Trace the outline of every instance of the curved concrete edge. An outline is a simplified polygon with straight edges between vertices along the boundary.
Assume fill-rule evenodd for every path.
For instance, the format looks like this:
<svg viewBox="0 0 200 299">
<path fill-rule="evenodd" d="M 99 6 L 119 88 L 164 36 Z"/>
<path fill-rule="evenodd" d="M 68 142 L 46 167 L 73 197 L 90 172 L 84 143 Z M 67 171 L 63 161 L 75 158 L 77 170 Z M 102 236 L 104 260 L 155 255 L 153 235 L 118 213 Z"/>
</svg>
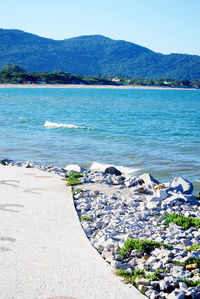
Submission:
<svg viewBox="0 0 200 299">
<path fill-rule="evenodd" d="M 92 246 L 86 236 L 82 228 L 77 214 L 75 210 L 71 189 L 66 187 L 66 183 L 59 177 L 34 168 L 22 168 L 6 166 L 0 166 L 0 188 L 1 192 L 0 203 L 0 278 L 1 282 L 0 295 L 0 299 L 19 298 L 34 299 L 39 298 L 46 299 L 58 296 L 67 297 L 72 297 L 78 299 L 123 299 L 136 298 L 141 299 L 146 297 L 139 292 L 136 288 L 129 284 L 125 284 L 121 282 L 121 278 L 114 275 L 111 266 L 106 263 L 99 254 Z"/>
<path fill-rule="evenodd" d="M 85 262 L 87 263 L 90 268 L 91 274 L 93 278 L 91 276 L 91 283 L 95 281 L 101 282 L 103 289 L 104 295 L 96 292 L 96 297 L 94 295 L 94 292 L 91 298 L 105 298 L 105 299 L 110 298 L 110 299 L 115 298 L 135 298 L 142 299 L 147 297 L 142 294 L 139 290 L 130 284 L 126 283 L 122 277 L 116 275 L 114 270 L 112 266 L 107 263 L 101 256 L 95 248 L 91 245 L 89 240 L 85 234 L 74 206 L 74 202 L 71 190 L 73 189 L 70 186 L 71 199 L 72 207 L 73 211 L 72 211 L 74 219 L 74 223 L 75 233 L 78 235 L 75 239 L 82 243 L 81 251 L 84 251 Z M 106 287 L 109 291 L 106 296 Z M 95 285 L 93 285 L 93 292 L 95 289 Z M 112 289 L 110 288 L 112 284 Z M 96 278 L 93 276 L 97 276 Z"/>
</svg>

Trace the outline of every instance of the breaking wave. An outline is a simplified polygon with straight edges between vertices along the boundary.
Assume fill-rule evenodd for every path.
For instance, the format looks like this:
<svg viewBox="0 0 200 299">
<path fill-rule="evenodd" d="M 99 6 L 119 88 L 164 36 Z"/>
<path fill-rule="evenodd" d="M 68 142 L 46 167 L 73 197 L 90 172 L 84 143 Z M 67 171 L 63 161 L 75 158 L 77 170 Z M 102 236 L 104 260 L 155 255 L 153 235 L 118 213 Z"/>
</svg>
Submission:
<svg viewBox="0 0 200 299">
<path fill-rule="evenodd" d="M 44 127 L 51 128 L 62 128 L 60 127 L 64 128 L 79 129 L 92 129 L 84 126 L 79 126 L 72 124 L 67 124 L 52 122 L 47 121 L 44 123 Z"/>
</svg>

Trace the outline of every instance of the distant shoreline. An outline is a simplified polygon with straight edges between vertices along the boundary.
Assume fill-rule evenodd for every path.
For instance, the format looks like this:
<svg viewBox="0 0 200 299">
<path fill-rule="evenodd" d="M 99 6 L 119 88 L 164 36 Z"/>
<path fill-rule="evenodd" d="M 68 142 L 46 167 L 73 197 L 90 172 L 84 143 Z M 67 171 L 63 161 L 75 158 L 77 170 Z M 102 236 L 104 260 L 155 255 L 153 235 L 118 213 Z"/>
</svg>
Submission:
<svg viewBox="0 0 200 299">
<path fill-rule="evenodd" d="M 98 89 L 139 89 L 158 90 L 198 90 L 200 89 L 190 88 L 172 87 L 154 86 L 142 86 L 138 85 L 134 86 L 134 85 L 127 86 L 119 85 L 121 86 L 111 85 L 91 85 L 73 84 L 0 84 L 0 88 L 78 88 L 83 89 L 81 88 Z"/>
</svg>

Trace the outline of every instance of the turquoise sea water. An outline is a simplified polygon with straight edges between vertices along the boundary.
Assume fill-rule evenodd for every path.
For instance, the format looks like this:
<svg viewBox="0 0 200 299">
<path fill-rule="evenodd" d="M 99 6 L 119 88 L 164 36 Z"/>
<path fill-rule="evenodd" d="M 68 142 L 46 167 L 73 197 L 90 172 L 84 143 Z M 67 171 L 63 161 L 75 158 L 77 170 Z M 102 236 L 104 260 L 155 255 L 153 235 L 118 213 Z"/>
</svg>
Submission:
<svg viewBox="0 0 200 299">
<path fill-rule="evenodd" d="M 104 89 L 74 89 L 30 88 L 26 89 L 20 88 L 7 89 L 0 89 L 0 102 L 1 106 L 0 113 L 0 158 L 6 157 L 18 161 L 35 161 L 43 164 L 63 166 L 74 163 L 89 167 L 95 162 L 118 165 L 130 168 L 138 174 L 145 171 L 151 173 L 160 180 L 169 180 L 176 176 L 182 176 L 197 184 L 200 179 L 200 91 L 190 90 L 140 90 L 134 89 L 130 90 Z"/>
</svg>

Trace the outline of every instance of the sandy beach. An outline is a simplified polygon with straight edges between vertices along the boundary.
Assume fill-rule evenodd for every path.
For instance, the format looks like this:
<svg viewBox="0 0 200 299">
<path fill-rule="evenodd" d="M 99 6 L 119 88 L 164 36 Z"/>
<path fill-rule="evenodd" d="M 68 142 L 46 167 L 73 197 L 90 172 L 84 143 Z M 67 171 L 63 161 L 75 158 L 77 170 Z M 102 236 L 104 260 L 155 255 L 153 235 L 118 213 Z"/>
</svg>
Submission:
<svg viewBox="0 0 200 299">
<path fill-rule="evenodd" d="M 127 86 L 119 85 L 121 86 L 109 85 L 96 85 L 68 84 L 0 84 L 0 88 L 69 88 L 88 89 L 138 89 L 157 90 L 197 90 L 193 88 L 179 88 L 165 87 L 157 86 L 159 87 L 153 86 Z"/>
</svg>

